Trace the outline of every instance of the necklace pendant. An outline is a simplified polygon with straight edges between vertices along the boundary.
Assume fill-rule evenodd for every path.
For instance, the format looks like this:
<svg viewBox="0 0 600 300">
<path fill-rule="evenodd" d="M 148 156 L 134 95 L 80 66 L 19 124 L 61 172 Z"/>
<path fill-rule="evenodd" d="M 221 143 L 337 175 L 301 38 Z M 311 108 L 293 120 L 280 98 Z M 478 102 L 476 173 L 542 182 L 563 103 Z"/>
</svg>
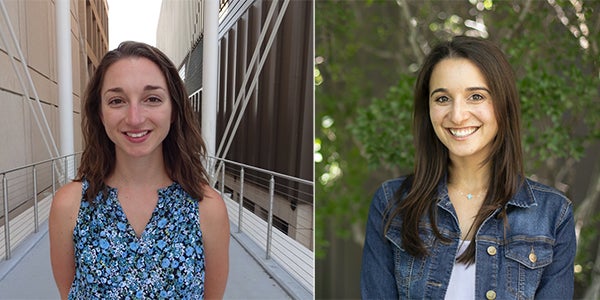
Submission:
<svg viewBox="0 0 600 300">
<path fill-rule="evenodd" d="M 469 193 L 469 194 L 466 195 L 467 199 L 470 200 L 473 198 L 473 195 Z"/>
</svg>

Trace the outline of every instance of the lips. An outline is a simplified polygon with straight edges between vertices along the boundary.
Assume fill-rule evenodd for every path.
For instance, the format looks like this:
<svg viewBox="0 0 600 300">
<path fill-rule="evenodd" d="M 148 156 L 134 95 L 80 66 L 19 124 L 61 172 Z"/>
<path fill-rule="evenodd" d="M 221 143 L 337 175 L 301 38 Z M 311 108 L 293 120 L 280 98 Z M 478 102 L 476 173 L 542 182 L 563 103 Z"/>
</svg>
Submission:
<svg viewBox="0 0 600 300">
<path fill-rule="evenodd" d="M 140 138 L 148 134 L 149 132 L 147 129 L 146 131 L 132 132 L 125 132 L 126 135 L 132 138 Z"/>
<path fill-rule="evenodd" d="M 460 138 L 468 137 L 469 136 L 476 132 L 479 128 L 480 127 L 467 127 L 463 128 L 448 128 L 448 131 L 454 136 Z"/>
</svg>

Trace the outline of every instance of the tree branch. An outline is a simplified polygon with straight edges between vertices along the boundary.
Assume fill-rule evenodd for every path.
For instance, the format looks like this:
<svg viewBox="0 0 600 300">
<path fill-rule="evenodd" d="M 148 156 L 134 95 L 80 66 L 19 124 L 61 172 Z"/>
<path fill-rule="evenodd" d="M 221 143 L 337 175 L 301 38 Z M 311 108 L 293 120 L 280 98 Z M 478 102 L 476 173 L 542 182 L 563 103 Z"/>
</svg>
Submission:
<svg viewBox="0 0 600 300">
<path fill-rule="evenodd" d="M 519 16 L 517 21 L 512 28 L 508 33 L 506 36 L 507 40 L 510 40 L 515 31 L 520 28 L 524 21 L 529 11 L 531 6 L 532 0 L 527 0 L 524 7 Z"/>
<path fill-rule="evenodd" d="M 557 174 L 554 179 L 554 186 L 557 187 L 569 187 L 567 186 L 566 186 L 565 182 L 569 182 L 571 181 L 565 179 L 570 172 L 571 172 L 576 161 L 573 157 L 569 157 L 558 171 Z M 566 189 L 562 192 L 566 193 Z"/>
<path fill-rule="evenodd" d="M 586 290 L 585 294 L 583 299 L 590 300 L 600 299 L 600 252 L 598 250 L 591 276 L 590 284 Z M 600 240 L 598 244 L 600 250 Z"/>
<path fill-rule="evenodd" d="M 423 54 L 418 45 L 417 38 L 417 31 L 416 27 L 412 23 L 413 18 L 411 14 L 406 0 L 396 0 L 396 2 L 402 9 L 403 14 L 409 29 L 409 42 L 419 65 L 421 65 L 424 59 Z"/>
<path fill-rule="evenodd" d="M 596 206 L 598 197 L 600 194 L 600 166 L 597 164 L 593 173 L 588 190 L 584 199 L 576 210 L 575 215 L 576 226 L 580 228 L 588 221 L 595 211 Z"/>
<path fill-rule="evenodd" d="M 598 198 L 600 194 L 600 163 L 597 163 L 592 173 L 592 177 L 586 196 L 575 212 L 576 232 L 579 233 L 581 228 L 585 226 L 596 211 L 596 206 Z M 584 299 L 597 299 L 600 295 L 600 251 L 597 251 L 593 269 L 591 273 L 590 285 L 586 289 Z M 578 248 L 580 244 L 578 240 Z M 577 249 L 580 251 L 584 249 Z M 580 237 L 578 233 L 578 239 Z"/>
</svg>

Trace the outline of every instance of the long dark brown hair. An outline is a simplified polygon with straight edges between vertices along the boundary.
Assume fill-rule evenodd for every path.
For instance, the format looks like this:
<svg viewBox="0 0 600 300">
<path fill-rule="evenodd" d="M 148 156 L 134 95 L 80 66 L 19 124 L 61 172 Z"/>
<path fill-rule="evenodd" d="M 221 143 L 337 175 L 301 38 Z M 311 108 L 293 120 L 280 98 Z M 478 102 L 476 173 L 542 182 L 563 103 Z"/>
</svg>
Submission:
<svg viewBox="0 0 600 300">
<path fill-rule="evenodd" d="M 163 157 L 168 175 L 170 179 L 177 182 L 193 197 L 199 200 L 203 199 L 203 186 L 208 184 L 208 176 L 201 159 L 206 156 L 206 148 L 199 129 L 199 124 L 192 110 L 184 84 L 180 77 L 176 68 L 169 58 L 157 48 L 143 43 L 128 41 L 122 43 L 115 49 L 108 52 L 102 59 L 96 71 L 87 86 L 84 97 L 84 106 L 82 120 L 82 127 L 84 143 L 84 149 L 76 181 L 87 179 L 89 185 L 84 198 L 89 201 L 93 202 L 97 194 L 101 191 L 106 195 L 105 191 L 107 187 L 104 181 L 114 170 L 116 161 L 114 144 L 107 135 L 100 117 L 101 90 L 106 72 L 111 65 L 122 59 L 130 57 L 138 57 L 148 59 L 158 66 L 165 77 L 172 106 L 172 123 L 168 134 L 162 143 L 163 151 Z"/>
<path fill-rule="evenodd" d="M 498 132 L 493 142 L 490 156 L 486 158 L 482 164 L 491 164 L 491 172 L 487 194 L 473 224 L 473 229 L 477 230 L 483 222 L 488 217 L 497 209 L 501 209 L 498 217 L 504 219 L 506 229 L 506 204 L 514 196 L 524 180 L 520 132 L 520 103 L 514 73 L 504 54 L 496 45 L 484 39 L 462 36 L 457 36 L 448 42 L 444 42 L 435 47 L 426 58 L 419 72 L 414 89 L 413 133 L 416 153 L 414 171 L 407 179 L 396 195 L 396 199 L 387 216 L 384 231 L 389 229 L 395 217 L 400 216 L 402 220 L 401 231 L 403 248 L 411 255 L 421 257 L 428 255 L 428 251 L 419 235 L 419 224 L 426 216 L 436 237 L 446 243 L 450 239 L 441 234 L 436 223 L 436 208 L 438 196 L 438 186 L 447 174 L 449 161 L 448 150 L 441 142 L 434 132 L 429 113 L 430 78 L 434 67 L 442 60 L 448 58 L 464 58 L 475 64 L 485 77 L 491 92 L 498 128 Z M 473 263 L 475 258 L 475 233 L 466 251 L 458 258 L 458 262 Z"/>
</svg>

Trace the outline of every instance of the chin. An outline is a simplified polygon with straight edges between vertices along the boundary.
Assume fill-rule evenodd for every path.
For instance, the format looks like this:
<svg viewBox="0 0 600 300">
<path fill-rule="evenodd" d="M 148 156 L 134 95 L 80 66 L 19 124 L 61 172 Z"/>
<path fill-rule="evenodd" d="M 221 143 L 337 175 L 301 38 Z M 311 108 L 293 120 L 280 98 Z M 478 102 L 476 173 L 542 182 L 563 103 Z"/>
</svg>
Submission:
<svg viewBox="0 0 600 300">
<path fill-rule="evenodd" d="M 453 151 L 450 149 L 449 148 L 449 153 L 450 157 L 461 158 L 473 158 L 473 159 L 481 157 L 487 157 L 487 155 L 483 155 L 484 152 L 477 150 L 479 151 Z"/>
</svg>

